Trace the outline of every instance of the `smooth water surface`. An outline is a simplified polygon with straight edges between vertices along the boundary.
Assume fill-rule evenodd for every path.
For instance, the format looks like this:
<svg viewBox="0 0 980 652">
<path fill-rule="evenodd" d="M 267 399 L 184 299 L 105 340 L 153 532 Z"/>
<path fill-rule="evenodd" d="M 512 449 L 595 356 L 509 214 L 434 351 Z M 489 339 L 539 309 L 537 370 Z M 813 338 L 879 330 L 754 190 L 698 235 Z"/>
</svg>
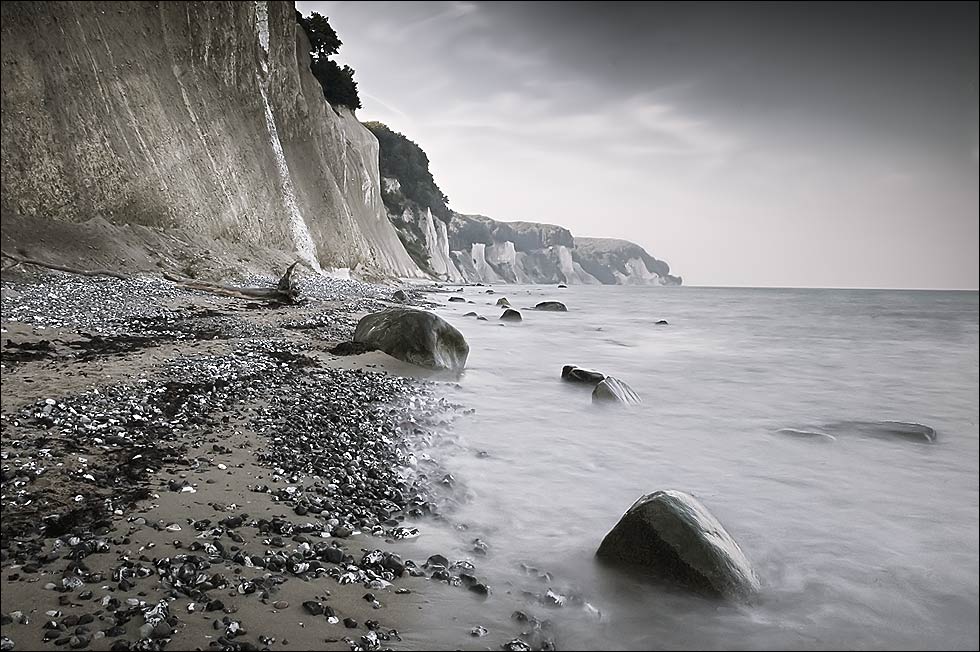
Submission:
<svg viewBox="0 0 980 652">
<path fill-rule="evenodd" d="M 685 288 L 496 286 L 494 295 L 472 286 L 463 294 L 475 303 L 446 304 L 439 312 L 464 333 L 472 349 L 464 377 L 446 390 L 452 400 L 477 410 L 454 425 L 457 444 L 440 451 L 466 496 L 452 516 L 460 531 L 430 532 L 429 544 L 442 538 L 456 558 L 471 557 L 496 590 L 488 601 L 451 591 L 426 615 L 428 632 L 456 646 L 469 627 L 482 623 L 498 638 L 516 629 L 509 612 L 518 607 L 555 622 L 560 649 L 736 648 L 978 648 L 978 294 L 972 292 Z M 749 604 L 733 605 L 650 584 L 596 564 L 593 555 L 602 538 L 637 497 L 662 488 L 692 492 L 724 524 L 756 568 L 764 587 Z M 637 409 L 597 409 L 587 389 L 560 381 L 563 364 L 587 366 L 627 381 L 644 400 Z M 875 430 L 840 423 L 896 421 L 929 425 L 939 434 L 935 444 L 871 435 Z M 523 311 L 524 323 L 500 325 L 495 301 L 505 295 L 519 310 L 550 298 L 565 302 L 568 313 Z M 548 588 L 590 603 L 601 616 L 576 603 L 552 609 L 536 601 Z M 833 423 L 833 437 L 805 438 L 779 430 L 819 430 Z M 478 536 L 491 546 L 487 558 L 472 556 L 468 543 Z M 474 648 L 500 645 L 496 638 L 473 640 Z M 461 316 L 472 309 L 489 317 L 487 322 Z M 542 580 L 527 565 L 551 574 Z"/>
</svg>

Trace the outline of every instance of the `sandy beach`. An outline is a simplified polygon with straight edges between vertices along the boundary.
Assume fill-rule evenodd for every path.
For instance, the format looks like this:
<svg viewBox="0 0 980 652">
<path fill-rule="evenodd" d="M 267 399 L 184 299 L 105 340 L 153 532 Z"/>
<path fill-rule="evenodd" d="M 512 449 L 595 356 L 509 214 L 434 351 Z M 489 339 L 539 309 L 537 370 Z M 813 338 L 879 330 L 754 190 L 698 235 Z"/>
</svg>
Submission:
<svg viewBox="0 0 980 652">
<path fill-rule="evenodd" d="M 378 352 L 342 357 L 328 351 L 349 337 L 360 315 L 389 305 L 392 288 L 305 276 L 303 305 L 280 306 L 186 290 L 147 276 L 129 281 L 27 271 L 5 274 L 3 289 L 3 470 L 2 631 L 5 649 L 399 649 L 403 631 L 419 639 L 412 625 L 432 591 L 454 591 L 470 601 L 488 592 L 471 560 L 429 559 L 415 526 L 440 511 L 439 480 L 446 471 L 423 453 L 427 442 L 457 413 L 414 368 Z M 521 632 L 516 631 L 459 642 L 498 647 Z M 410 541 L 411 558 L 399 552 Z"/>
</svg>

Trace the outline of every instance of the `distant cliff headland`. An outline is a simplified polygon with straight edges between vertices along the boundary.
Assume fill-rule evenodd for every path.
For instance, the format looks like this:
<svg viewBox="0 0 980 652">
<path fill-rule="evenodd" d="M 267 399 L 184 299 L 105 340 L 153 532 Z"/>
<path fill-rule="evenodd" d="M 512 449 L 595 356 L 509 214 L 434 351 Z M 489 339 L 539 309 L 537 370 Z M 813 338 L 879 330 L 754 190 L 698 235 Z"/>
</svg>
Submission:
<svg viewBox="0 0 980 652">
<path fill-rule="evenodd" d="M 342 43 L 323 16 L 300 17 L 290 2 L 135 3 L 104 6 L 94 3 L 8 2 L 2 8 L 2 205 L 5 245 L 40 255 L 142 267 L 165 254 L 179 258 L 169 241 L 191 242 L 214 259 L 229 251 L 224 267 L 255 257 L 297 256 L 314 268 L 345 269 L 362 278 L 410 277 L 459 282 L 581 283 L 679 285 L 682 279 L 637 245 L 621 240 L 577 238 L 563 227 L 527 222 L 506 222 L 454 212 L 429 172 L 427 156 L 416 144 L 380 123 L 360 124 L 353 113 L 360 105 L 353 70 L 332 61 Z M 34 237 L 55 230 L 60 238 Z"/>
<path fill-rule="evenodd" d="M 378 139 L 380 147 L 380 170 L 382 177 L 382 198 L 387 212 L 409 254 L 420 268 L 433 277 L 456 282 L 513 283 L 642 284 L 681 285 L 682 278 L 671 275 L 668 264 L 651 256 L 640 246 L 624 240 L 601 238 L 575 238 L 568 229 L 555 225 L 521 221 L 503 222 L 481 215 L 465 215 L 449 209 L 447 198 L 431 176 L 428 157 L 417 144 L 379 122 L 364 123 Z"/>
</svg>

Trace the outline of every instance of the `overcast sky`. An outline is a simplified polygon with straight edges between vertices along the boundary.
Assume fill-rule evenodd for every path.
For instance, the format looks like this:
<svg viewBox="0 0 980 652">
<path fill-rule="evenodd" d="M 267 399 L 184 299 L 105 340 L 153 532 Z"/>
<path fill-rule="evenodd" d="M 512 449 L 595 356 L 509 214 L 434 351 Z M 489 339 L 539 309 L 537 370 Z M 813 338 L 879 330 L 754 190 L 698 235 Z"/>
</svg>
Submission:
<svg viewBox="0 0 980 652">
<path fill-rule="evenodd" d="M 978 265 L 978 3 L 812 4 L 471 3 L 297 2 L 299 10 L 326 14 L 343 42 L 338 60 L 355 68 L 362 104 L 360 120 L 381 120 L 419 144 L 429 155 L 433 174 L 455 210 L 503 219 L 563 224 L 576 235 L 633 239 L 695 285 L 977 288 Z"/>
</svg>

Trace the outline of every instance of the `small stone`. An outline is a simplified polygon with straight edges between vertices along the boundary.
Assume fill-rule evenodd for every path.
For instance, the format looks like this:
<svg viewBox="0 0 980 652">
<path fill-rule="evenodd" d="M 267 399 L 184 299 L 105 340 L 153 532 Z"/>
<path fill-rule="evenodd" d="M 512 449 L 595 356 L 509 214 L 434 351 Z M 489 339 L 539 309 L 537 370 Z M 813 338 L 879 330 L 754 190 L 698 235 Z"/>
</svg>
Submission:
<svg viewBox="0 0 980 652">
<path fill-rule="evenodd" d="M 470 635 L 474 637 L 482 637 L 487 636 L 488 632 L 487 628 L 480 626 L 475 626 L 470 631 Z"/>
<path fill-rule="evenodd" d="M 345 627 L 350 629 L 354 629 L 358 627 L 357 621 L 349 617 L 348 617 L 343 620 Z"/>
<path fill-rule="evenodd" d="M 152 638 L 166 638 L 172 635 L 173 631 L 172 627 L 164 620 L 158 623 L 153 627 L 152 634 Z"/>
<path fill-rule="evenodd" d="M 276 609 L 281 610 L 288 608 L 289 604 L 288 601 L 282 600 L 274 602 L 272 606 Z"/>
<path fill-rule="evenodd" d="M 426 567 L 439 566 L 444 567 L 444 568 L 449 566 L 449 560 L 444 556 L 439 554 L 435 554 L 430 556 L 426 562 Z"/>
<path fill-rule="evenodd" d="M 303 608 L 311 615 L 316 616 L 324 615 L 324 608 L 322 604 L 316 601 L 309 600 L 302 603 Z"/>
<path fill-rule="evenodd" d="M 480 595 L 488 596 L 491 592 L 490 587 L 483 583 L 477 582 L 469 586 L 469 590 Z"/>
</svg>

